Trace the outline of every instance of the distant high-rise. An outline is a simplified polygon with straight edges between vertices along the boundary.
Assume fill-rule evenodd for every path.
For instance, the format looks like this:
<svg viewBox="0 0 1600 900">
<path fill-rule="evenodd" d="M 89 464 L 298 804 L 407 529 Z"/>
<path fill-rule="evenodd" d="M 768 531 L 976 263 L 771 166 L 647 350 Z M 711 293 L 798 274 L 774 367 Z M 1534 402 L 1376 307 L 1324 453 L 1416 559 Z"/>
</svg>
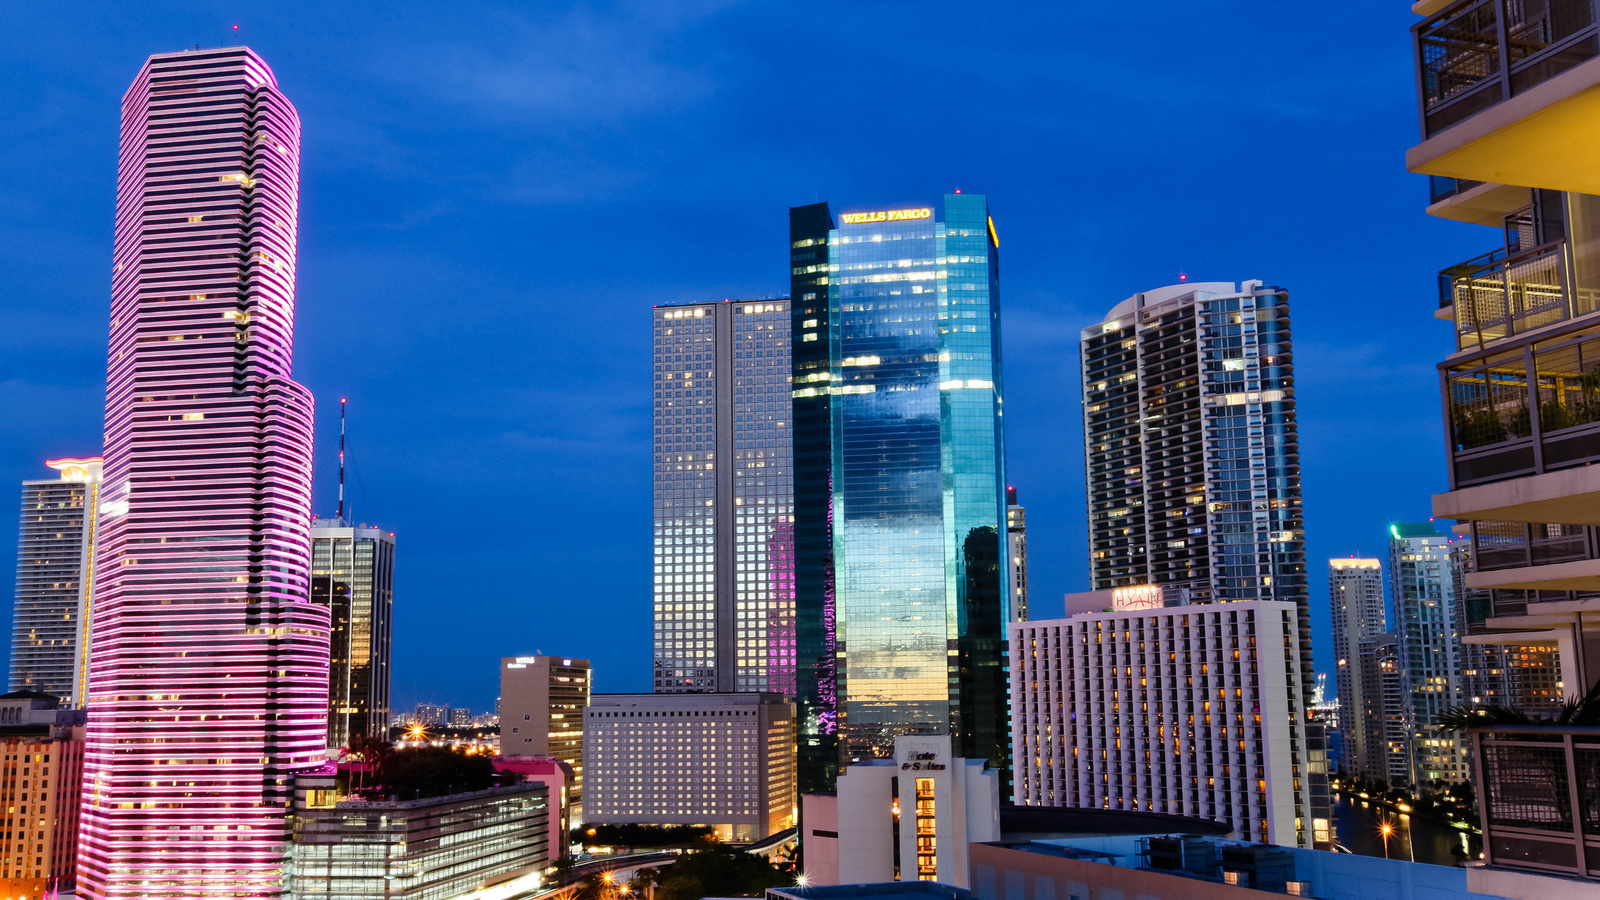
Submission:
<svg viewBox="0 0 1600 900">
<path fill-rule="evenodd" d="M 1329 586 L 1340 725 L 1343 740 L 1345 768 L 1353 774 L 1365 774 L 1367 755 L 1367 733 L 1362 724 L 1365 709 L 1359 668 L 1361 660 L 1355 655 L 1362 642 L 1386 632 L 1386 624 L 1382 564 L 1379 559 L 1337 558 L 1329 560 Z"/>
<path fill-rule="evenodd" d="M 104 462 L 89 692 L 78 896 L 86 898 L 280 897 L 285 832 L 295 773 L 326 763 L 329 611 L 309 599 L 313 397 L 292 379 L 300 120 L 264 61 L 250 49 L 237 47 L 156 55 L 145 64 L 123 99 L 105 420 Z"/>
<path fill-rule="evenodd" d="M 1299 605 L 1302 692 L 1309 703 L 1313 681 L 1288 296 L 1287 291 L 1251 280 L 1241 284 L 1188 282 L 1133 295 L 1081 334 L 1092 585 L 1095 591 L 1140 584 L 1157 584 L 1169 600 L 1186 603 L 1255 599 L 1293 601 Z"/>
<path fill-rule="evenodd" d="M 790 209 L 795 474 L 797 619 L 800 650 L 801 786 L 805 792 L 832 789 L 840 764 L 890 756 L 901 734 L 949 732 L 958 756 L 1009 766 L 1005 689 L 1005 624 L 1010 617 L 1003 437 L 997 235 L 983 194 L 945 194 L 940 205 L 842 213 L 836 222 L 826 203 Z"/>
<path fill-rule="evenodd" d="M 795 689 L 794 586 L 794 522 L 789 393 L 789 303 L 783 299 L 692 304 L 654 308 L 654 543 L 655 687 L 656 692 L 767 691 L 793 696 Z"/>
<path fill-rule="evenodd" d="M 583 764 L 583 712 L 590 702 L 592 686 L 591 664 L 589 660 L 546 656 L 502 657 L 500 668 L 500 752 L 503 757 L 552 757 L 569 765 L 574 770 L 568 797 L 573 821 L 582 821 L 584 769 Z"/>
<path fill-rule="evenodd" d="M 9 684 L 10 691 L 33 691 L 52 694 L 71 707 L 83 706 L 88 671 L 87 650 L 94 582 L 98 500 L 102 463 L 100 457 L 53 459 L 45 464 L 61 473 L 59 479 L 23 481 Z"/>
<path fill-rule="evenodd" d="M 1029 619 L 1027 566 L 1026 509 L 1018 504 L 1015 486 L 1007 486 L 1007 527 L 1010 568 L 1011 608 L 1013 621 L 1025 621 Z"/>
<path fill-rule="evenodd" d="M 1362 758 L 1357 766 L 1361 776 L 1397 787 L 1409 786 L 1411 778 L 1413 745 L 1411 722 L 1407 707 L 1407 681 L 1398 637 L 1392 633 L 1369 635 L 1357 645 L 1357 675 L 1362 706 L 1359 719 L 1352 729 L 1360 729 Z"/>
<path fill-rule="evenodd" d="M 1400 663 L 1406 681 L 1408 726 L 1412 743 L 1412 784 L 1440 780 L 1453 783 L 1468 779 L 1466 739 L 1440 732 L 1435 723 L 1441 712 L 1461 704 L 1460 635 L 1455 616 L 1456 608 L 1450 558 L 1450 539 L 1429 522 L 1391 525 L 1389 582 L 1391 588 L 1394 632 L 1399 641 Z"/>
<path fill-rule="evenodd" d="M 329 726 L 328 747 L 344 747 L 354 734 L 386 738 L 390 724 L 391 638 L 395 533 L 335 519 L 316 519 L 312 524 L 311 594 L 313 601 L 330 609 L 330 665 L 328 691 Z"/>
</svg>

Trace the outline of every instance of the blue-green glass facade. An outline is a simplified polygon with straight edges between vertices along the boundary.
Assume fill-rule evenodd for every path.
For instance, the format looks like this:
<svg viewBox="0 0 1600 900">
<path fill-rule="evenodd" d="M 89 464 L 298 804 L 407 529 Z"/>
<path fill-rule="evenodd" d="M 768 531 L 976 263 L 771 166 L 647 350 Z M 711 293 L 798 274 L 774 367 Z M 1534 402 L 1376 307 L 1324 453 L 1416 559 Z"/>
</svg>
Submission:
<svg viewBox="0 0 1600 900">
<path fill-rule="evenodd" d="M 802 790 L 829 788 L 836 765 L 891 755 L 897 734 L 949 731 L 963 756 L 1008 764 L 1004 632 L 1008 609 L 997 242 L 984 195 L 946 194 L 941 209 L 922 207 L 841 214 L 827 234 L 826 269 L 800 257 L 816 245 L 816 227 L 825 217 L 816 207 L 798 208 L 813 234 L 791 233 L 798 572 L 797 594 L 802 718 Z M 824 540 L 801 540 L 807 522 Z"/>
</svg>

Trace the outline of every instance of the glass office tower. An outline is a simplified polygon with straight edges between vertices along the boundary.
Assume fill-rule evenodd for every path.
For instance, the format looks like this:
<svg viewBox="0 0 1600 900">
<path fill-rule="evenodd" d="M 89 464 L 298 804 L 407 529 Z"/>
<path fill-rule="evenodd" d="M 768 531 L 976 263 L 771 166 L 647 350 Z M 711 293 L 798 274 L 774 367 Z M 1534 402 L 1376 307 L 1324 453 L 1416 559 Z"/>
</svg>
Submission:
<svg viewBox="0 0 1600 900">
<path fill-rule="evenodd" d="M 59 696 L 64 704 L 79 709 L 86 695 L 88 664 L 88 642 L 94 583 L 98 496 L 103 463 L 100 457 L 49 459 L 45 464 L 61 473 L 58 479 L 23 481 L 18 537 L 18 556 L 9 685 L 11 691 L 36 691 Z"/>
<path fill-rule="evenodd" d="M 801 790 L 829 790 L 841 763 L 891 756 L 896 735 L 950 732 L 959 755 L 1008 765 L 1003 635 L 1009 609 L 999 332 L 997 239 L 984 195 L 946 194 L 942 211 L 921 207 L 843 213 L 836 224 L 826 203 L 791 209 L 792 321 L 794 378 L 797 616 L 800 642 Z"/>
</svg>

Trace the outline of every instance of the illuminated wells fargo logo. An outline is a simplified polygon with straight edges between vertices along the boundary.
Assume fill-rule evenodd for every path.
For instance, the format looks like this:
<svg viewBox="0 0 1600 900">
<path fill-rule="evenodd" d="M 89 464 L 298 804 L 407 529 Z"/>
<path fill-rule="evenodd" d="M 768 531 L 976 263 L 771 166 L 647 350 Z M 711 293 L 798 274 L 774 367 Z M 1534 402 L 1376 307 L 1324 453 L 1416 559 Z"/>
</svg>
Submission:
<svg viewBox="0 0 1600 900">
<path fill-rule="evenodd" d="M 911 209 L 895 210 L 855 213 L 845 213 L 841 215 L 842 223 L 847 225 L 852 224 L 861 224 L 892 221 L 905 221 L 931 219 L 933 211 L 930 207 Z"/>
</svg>

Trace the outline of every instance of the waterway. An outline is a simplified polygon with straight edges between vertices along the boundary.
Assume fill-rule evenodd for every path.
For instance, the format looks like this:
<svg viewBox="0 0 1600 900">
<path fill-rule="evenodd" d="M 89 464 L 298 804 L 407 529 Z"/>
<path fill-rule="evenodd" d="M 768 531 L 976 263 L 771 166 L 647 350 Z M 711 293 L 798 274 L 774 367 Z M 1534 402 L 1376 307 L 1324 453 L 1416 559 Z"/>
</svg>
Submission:
<svg viewBox="0 0 1600 900">
<path fill-rule="evenodd" d="M 1359 799 L 1335 793 L 1334 813 L 1338 842 L 1356 854 L 1399 859 L 1446 866 L 1457 866 L 1464 857 L 1468 834 L 1430 820 L 1404 815 Z M 1380 827 L 1385 820 L 1396 825 L 1396 832 L 1388 838 L 1386 850 Z"/>
</svg>

